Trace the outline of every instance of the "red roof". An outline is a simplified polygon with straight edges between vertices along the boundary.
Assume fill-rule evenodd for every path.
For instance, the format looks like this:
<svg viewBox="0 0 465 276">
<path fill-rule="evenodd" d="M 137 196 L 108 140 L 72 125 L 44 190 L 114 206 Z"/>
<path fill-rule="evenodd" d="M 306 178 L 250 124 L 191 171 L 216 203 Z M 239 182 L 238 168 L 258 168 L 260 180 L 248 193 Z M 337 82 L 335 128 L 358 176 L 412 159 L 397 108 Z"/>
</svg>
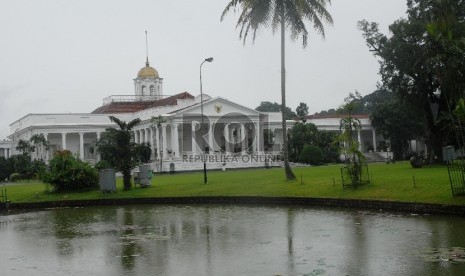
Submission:
<svg viewBox="0 0 465 276">
<path fill-rule="evenodd" d="M 339 114 L 325 115 L 313 114 L 315 115 L 311 115 L 305 116 L 305 119 L 311 120 L 312 119 L 320 119 L 337 118 L 345 118 L 349 116 L 348 114 Z M 370 115 L 366 114 L 352 114 L 350 115 L 352 118 L 361 119 L 370 118 Z"/>
<path fill-rule="evenodd" d="M 135 101 L 115 102 L 111 102 L 98 108 L 91 112 L 93 114 L 103 114 L 126 113 L 131 113 L 135 112 L 149 108 L 155 107 L 175 105 L 177 104 L 177 100 L 182 99 L 194 99 L 194 96 L 187 92 L 183 92 L 163 99 L 150 101 Z"/>
</svg>

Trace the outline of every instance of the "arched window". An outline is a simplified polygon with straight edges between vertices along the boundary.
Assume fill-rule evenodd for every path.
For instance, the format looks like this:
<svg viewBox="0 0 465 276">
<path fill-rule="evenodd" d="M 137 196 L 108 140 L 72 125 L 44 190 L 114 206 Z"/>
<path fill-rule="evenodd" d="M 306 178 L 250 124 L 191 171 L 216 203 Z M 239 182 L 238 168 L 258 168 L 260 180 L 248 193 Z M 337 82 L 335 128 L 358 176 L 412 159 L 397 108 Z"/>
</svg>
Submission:
<svg viewBox="0 0 465 276">
<path fill-rule="evenodd" d="M 152 85 L 150 87 L 150 95 L 154 95 L 155 93 L 155 87 L 156 86 Z"/>
<path fill-rule="evenodd" d="M 144 94 L 145 96 L 146 91 L 146 87 L 144 84 L 141 88 L 142 92 L 141 90 L 143 96 Z"/>
</svg>

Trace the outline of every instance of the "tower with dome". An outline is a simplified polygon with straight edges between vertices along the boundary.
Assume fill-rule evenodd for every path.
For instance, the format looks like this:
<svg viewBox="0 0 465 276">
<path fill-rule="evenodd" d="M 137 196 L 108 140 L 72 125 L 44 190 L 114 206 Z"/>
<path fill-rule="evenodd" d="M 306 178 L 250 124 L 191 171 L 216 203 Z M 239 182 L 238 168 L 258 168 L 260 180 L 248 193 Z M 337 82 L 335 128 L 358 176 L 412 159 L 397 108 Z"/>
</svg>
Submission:
<svg viewBox="0 0 465 276">
<path fill-rule="evenodd" d="M 155 68 L 151 67 L 147 56 L 145 67 L 141 68 L 138 73 L 136 78 L 134 79 L 135 91 L 135 96 L 141 96 L 144 98 L 147 96 L 154 99 L 161 99 L 163 96 L 163 78 L 160 78 L 158 71 Z"/>
</svg>

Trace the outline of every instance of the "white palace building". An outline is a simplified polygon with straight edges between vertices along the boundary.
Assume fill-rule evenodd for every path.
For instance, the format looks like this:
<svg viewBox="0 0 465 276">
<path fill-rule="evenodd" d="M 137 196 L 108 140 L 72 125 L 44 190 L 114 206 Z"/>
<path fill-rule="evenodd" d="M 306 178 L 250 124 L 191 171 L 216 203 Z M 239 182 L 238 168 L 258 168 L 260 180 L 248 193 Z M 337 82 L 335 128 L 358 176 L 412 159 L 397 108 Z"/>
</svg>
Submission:
<svg viewBox="0 0 465 276">
<path fill-rule="evenodd" d="M 109 96 L 103 100 L 103 105 L 88 113 L 28 114 L 10 124 L 9 140 L 0 141 L 0 156 L 7 157 L 17 153 L 15 149 L 19 139 L 28 140 L 33 134 L 43 134 L 51 146 L 45 156 L 47 162 L 57 150 L 69 150 L 81 159 L 93 163 L 99 161 L 100 157 L 93 149 L 97 140 L 106 128 L 117 127 L 108 117 L 112 115 L 124 121 L 130 121 L 139 117 L 142 121 L 133 129 L 135 143 L 150 143 L 152 150 L 152 168 L 157 171 L 169 171 L 198 170 L 204 167 L 200 156 L 207 156 L 207 166 L 211 169 L 247 167 L 261 167 L 267 165 L 281 165 L 277 160 L 270 159 L 268 153 L 279 153 L 282 142 L 281 113 L 260 112 L 220 97 L 211 97 L 204 94 L 202 105 L 200 96 L 195 97 L 187 92 L 167 96 L 163 94 L 163 80 L 155 69 L 151 67 L 147 59 L 146 66 L 140 69 L 134 81 L 135 89 L 134 95 Z M 362 129 L 357 136 L 363 151 L 373 150 L 377 152 L 377 137 L 368 116 L 361 116 Z M 314 117 L 310 116 L 307 121 L 316 125 L 320 130 L 339 131 L 340 117 Z M 272 148 L 264 148 L 264 131 L 272 131 L 274 135 Z M 291 128 L 295 121 L 288 121 L 287 127 Z M 154 122 L 153 118 L 159 118 L 161 116 L 162 122 Z M 202 107 L 204 116 L 202 121 Z"/>
</svg>

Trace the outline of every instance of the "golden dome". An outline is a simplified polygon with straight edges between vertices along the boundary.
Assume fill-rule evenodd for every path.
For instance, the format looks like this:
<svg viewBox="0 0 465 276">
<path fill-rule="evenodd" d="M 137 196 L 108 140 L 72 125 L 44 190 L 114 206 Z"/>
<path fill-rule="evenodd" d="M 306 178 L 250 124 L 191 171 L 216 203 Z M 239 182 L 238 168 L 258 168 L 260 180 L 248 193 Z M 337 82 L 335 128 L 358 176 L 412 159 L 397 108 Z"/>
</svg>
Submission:
<svg viewBox="0 0 465 276">
<path fill-rule="evenodd" d="M 139 70 L 137 77 L 142 78 L 159 78 L 159 74 L 158 74 L 157 70 L 152 67 L 150 67 L 148 60 L 146 63 L 146 66 Z"/>
</svg>

